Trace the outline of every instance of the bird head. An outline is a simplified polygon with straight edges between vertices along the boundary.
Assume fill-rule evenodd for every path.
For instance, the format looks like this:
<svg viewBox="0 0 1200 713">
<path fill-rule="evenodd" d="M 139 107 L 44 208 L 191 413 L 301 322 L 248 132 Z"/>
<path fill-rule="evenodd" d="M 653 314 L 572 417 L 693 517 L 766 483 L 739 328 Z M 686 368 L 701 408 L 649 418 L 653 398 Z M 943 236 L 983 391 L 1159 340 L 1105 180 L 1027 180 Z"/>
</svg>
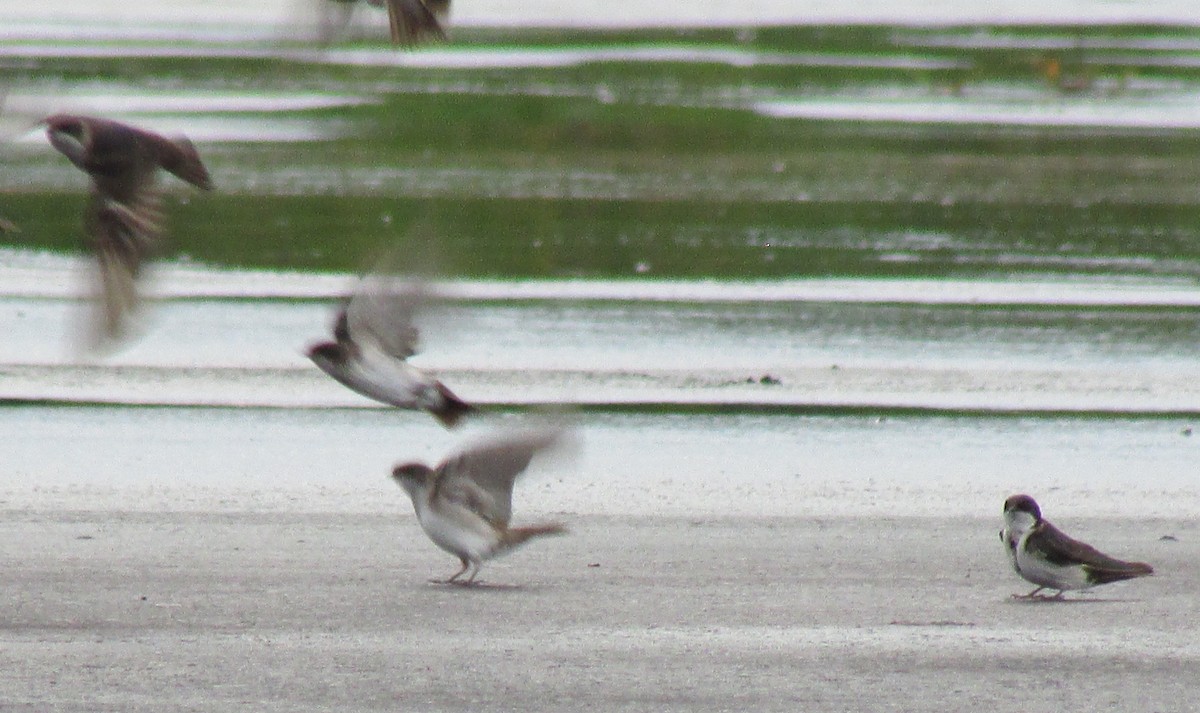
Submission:
<svg viewBox="0 0 1200 713">
<path fill-rule="evenodd" d="M 86 147 L 90 142 L 90 134 L 88 123 L 78 116 L 60 114 L 47 117 L 43 122 L 46 126 L 47 136 L 52 146 L 69 158 L 73 163 L 80 165 L 87 151 Z"/>
<path fill-rule="evenodd" d="M 324 371 L 329 372 L 331 368 L 339 368 L 345 360 L 346 356 L 345 351 L 340 344 L 330 342 L 324 342 L 310 346 L 305 355 Z"/>
<path fill-rule="evenodd" d="M 425 487 L 429 478 L 433 474 L 433 470 L 421 463 L 414 462 L 398 465 L 393 469 L 392 478 L 411 496 L 419 489 Z"/>
<path fill-rule="evenodd" d="M 1042 519 L 1040 508 L 1032 497 L 1024 494 L 1010 496 L 1004 503 L 1004 515 L 1007 527 L 1015 533 L 1022 533 L 1038 524 Z"/>
</svg>

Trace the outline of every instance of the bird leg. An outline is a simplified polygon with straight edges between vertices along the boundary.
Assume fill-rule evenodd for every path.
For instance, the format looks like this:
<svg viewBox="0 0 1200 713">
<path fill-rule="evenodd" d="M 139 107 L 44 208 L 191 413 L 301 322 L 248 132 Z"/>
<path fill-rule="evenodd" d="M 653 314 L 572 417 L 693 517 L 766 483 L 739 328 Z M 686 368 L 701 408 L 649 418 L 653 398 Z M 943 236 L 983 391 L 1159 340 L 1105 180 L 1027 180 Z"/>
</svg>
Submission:
<svg viewBox="0 0 1200 713">
<path fill-rule="evenodd" d="M 464 583 L 464 585 L 471 585 L 474 583 L 475 579 L 481 568 L 481 563 L 474 563 L 474 567 L 471 573 L 467 579 Z"/>
<path fill-rule="evenodd" d="M 445 580 L 431 580 L 432 582 L 442 584 L 454 584 L 458 578 L 467 571 L 469 564 L 468 560 L 466 558 L 460 557 L 461 567 L 457 572 Z"/>
<path fill-rule="evenodd" d="M 1038 598 L 1037 594 L 1047 587 L 1039 586 L 1032 591 L 1027 594 L 1022 595 L 1020 594 L 1015 594 L 1011 596 L 1015 599 L 1029 600 L 1033 599 Z"/>
</svg>

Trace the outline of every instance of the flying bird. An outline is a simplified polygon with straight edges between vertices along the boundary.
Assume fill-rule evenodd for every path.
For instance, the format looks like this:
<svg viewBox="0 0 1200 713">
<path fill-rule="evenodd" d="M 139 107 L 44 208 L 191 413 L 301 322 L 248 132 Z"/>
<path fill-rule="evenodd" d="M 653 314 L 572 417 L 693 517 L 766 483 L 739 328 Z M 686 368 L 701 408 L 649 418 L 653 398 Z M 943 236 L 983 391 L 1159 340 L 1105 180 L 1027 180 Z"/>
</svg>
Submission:
<svg viewBox="0 0 1200 713">
<path fill-rule="evenodd" d="M 137 284 L 144 260 L 160 246 L 163 232 L 163 215 L 156 173 L 161 169 L 203 190 L 212 189 L 210 176 L 193 144 L 184 137 L 170 138 L 109 119 L 63 114 L 57 114 L 43 120 L 51 145 L 91 178 L 90 199 L 83 215 L 88 244 L 98 263 L 103 307 L 97 331 L 97 341 L 115 342 L 128 332 L 128 320 L 138 304 Z"/>
<path fill-rule="evenodd" d="M 450 457 L 434 468 L 416 462 L 396 465 L 391 476 L 410 496 L 419 522 L 426 535 L 440 548 L 458 557 L 462 567 L 444 583 L 459 583 L 459 578 L 471 568 L 470 574 L 461 584 L 472 585 L 484 561 L 508 552 L 535 537 L 562 534 L 567 530 L 559 522 L 520 527 L 510 527 L 514 480 L 524 472 L 534 456 L 561 441 L 565 431 L 543 429 L 521 433 L 511 433 L 464 450 Z"/>
<path fill-rule="evenodd" d="M 393 44 L 411 46 L 428 39 L 444 40 L 445 36 L 439 18 L 444 18 L 448 13 L 451 0 L 364 0 L 368 4 L 375 7 L 385 7 L 388 13 L 390 33 Z M 327 5 L 332 4 L 330 10 L 340 16 L 332 22 L 344 26 L 358 0 L 323 0 Z"/>
<path fill-rule="evenodd" d="M 1146 563 L 1122 561 L 1104 554 L 1087 544 L 1070 538 L 1041 516 L 1040 508 L 1032 497 L 1022 494 L 1009 497 L 1004 504 L 1005 527 L 1000 534 L 1014 569 L 1022 577 L 1038 587 L 1026 595 L 1013 595 L 1017 598 L 1034 599 L 1044 589 L 1054 589 L 1058 592 L 1052 598 L 1061 600 L 1065 591 L 1086 589 L 1099 585 L 1153 574 L 1153 568 Z"/>
<path fill-rule="evenodd" d="M 356 392 L 378 401 L 401 408 L 427 410 L 449 429 L 475 409 L 459 398 L 436 378 L 408 363 L 407 359 L 415 353 L 419 334 L 413 320 L 418 309 L 427 299 L 425 287 L 420 283 L 409 283 L 375 274 L 364 278 L 355 293 L 344 301 L 335 318 L 333 329 L 334 341 L 321 342 L 308 347 L 307 356 L 328 375 Z"/>
</svg>

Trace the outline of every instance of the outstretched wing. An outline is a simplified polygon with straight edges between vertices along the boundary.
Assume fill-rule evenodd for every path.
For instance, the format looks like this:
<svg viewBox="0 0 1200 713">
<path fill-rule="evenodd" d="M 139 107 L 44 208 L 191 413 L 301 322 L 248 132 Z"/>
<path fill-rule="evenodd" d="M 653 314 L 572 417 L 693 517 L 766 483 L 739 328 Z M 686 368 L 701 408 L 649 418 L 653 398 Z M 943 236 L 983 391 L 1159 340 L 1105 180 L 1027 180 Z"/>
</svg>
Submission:
<svg viewBox="0 0 1200 713">
<path fill-rule="evenodd" d="M 489 522 L 501 527 L 506 527 L 511 518 L 511 501 L 514 482 L 519 475 L 524 472 L 535 455 L 559 442 L 564 434 L 564 430 L 548 428 L 508 434 L 470 448 L 444 461 L 436 470 L 434 487 L 436 491 L 463 503 Z"/>
<path fill-rule="evenodd" d="M 444 19 L 448 16 L 450 8 L 451 0 L 425 0 L 425 5 L 434 15 L 440 19 Z"/>
<path fill-rule="evenodd" d="M 426 299 L 427 290 L 421 282 L 408 282 L 375 273 L 362 279 L 358 288 L 340 312 L 335 328 L 335 336 L 341 330 L 357 343 L 372 342 L 390 356 L 402 360 L 416 354 L 419 334 L 414 322 L 415 314 Z"/>
</svg>

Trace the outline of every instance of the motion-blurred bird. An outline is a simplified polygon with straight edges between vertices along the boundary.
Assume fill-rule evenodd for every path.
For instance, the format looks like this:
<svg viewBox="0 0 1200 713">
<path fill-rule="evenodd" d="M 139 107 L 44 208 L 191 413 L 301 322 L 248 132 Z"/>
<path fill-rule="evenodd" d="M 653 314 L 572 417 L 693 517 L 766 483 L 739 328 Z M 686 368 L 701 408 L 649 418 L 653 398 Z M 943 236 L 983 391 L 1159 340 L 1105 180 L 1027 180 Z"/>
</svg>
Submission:
<svg viewBox="0 0 1200 713">
<path fill-rule="evenodd" d="M 445 40 L 445 34 L 438 18 L 444 18 L 448 13 L 451 0 L 364 0 L 368 4 L 375 7 L 385 7 L 388 13 L 390 32 L 393 44 L 411 46 L 427 39 Z M 345 24 L 350 12 L 359 0 L 322 0 L 334 5 L 342 16 L 340 24 Z"/>
<path fill-rule="evenodd" d="M 1087 544 L 1070 538 L 1042 517 L 1039 506 L 1031 496 L 1021 494 L 1009 497 L 1004 504 L 1005 528 L 1000 534 L 1014 568 L 1021 577 L 1039 586 L 1028 594 L 1013 597 L 1028 599 L 1035 598 L 1041 590 L 1048 588 L 1058 590 L 1053 599 L 1061 599 L 1065 591 L 1086 589 L 1099 585 L 1153 574 L 1153 568 L 1146 563 L 1121 561 L 1104 554 Z"/>
<path fill-rule="evenodd" d="M 44 119 L 50 144 L 91 177 L 90 199 L 85 210 L 84 222 L 90 248 L 98 261 L 101 285 L 103 312 L 99 322 L 96 341 L 116 341 L 127 331 L 129 317 L 137 305 L 137 282 L 143 262 L 159 245 L 163 230 L 161 194 L 157 186 L 157 171 L 162 169 L 201 189 L 211 190 L 211 179 L 193 144 L 186 137 L 167 138 L 152 132 L 107 119 L 61 114 Z"/>
<path fill-rule="evenodd" d="M 535 455 L 561 441 L 565 432 L 561 430 L 538 430 L 522 433 L 513 433 L 467 449 L 449 458 L 433 469 L 421 463 L 407 463 L 395 467 L 392 476 L 411 498 L 420 526 L 436 545 L 459 558 L 462 568 L 444 582 L 453 583 L 471 567 L 471 572 L 463 584 L 472 584 L 484 561 L 508 552 L 534 537 L 565 533 L 564 526 L 556 522 L 523 527 L 509 527 L 514 480 L 525 470 Z"/>
<path fill-rule="evenodd" d="M 334 341 L 318 343 L 309 347 L 306 355 L 328 375 L 356 392 L 381 402 L 402 408 L 427 410 L 447 427 L 454 427 L 462 417 L 474 410 L 434 377 L 408 363 L 407 359 L 417 352 L 418 331 L 413 321 L 415 313 L 426 299 L 426 289 L 419 283 L 406 283 L 377 274 L 364 278 L 360 286 L 338 311 L 333 328 Z"/>
</svg>

